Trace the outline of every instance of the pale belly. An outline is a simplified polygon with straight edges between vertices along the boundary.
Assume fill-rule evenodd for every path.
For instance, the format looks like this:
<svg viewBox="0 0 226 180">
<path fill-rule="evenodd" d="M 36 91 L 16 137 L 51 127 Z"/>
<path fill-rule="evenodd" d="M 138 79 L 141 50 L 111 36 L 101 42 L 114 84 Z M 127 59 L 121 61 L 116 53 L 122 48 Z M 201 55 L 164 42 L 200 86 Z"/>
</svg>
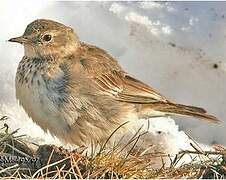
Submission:
<svg viewBox="0 0 226 180">
<path fill-rule="evenodd" d="M 96 141 L 107 139 L 116 128 L 121 124 L 129 120 L 133 121 L 137 120 L 137 116 L 131 112 L 122 119 L 115 119 L 122 122 L 115 122 L 115 125 L 100 119 L 95 122 L 92 121 L 92 119 L 79 119 L 78 121 L 74 120 L 74 124 L 70 124 L 67 117 L 62 116 L 62 110 L 61 112 L 53 101 L 53 99 L 57 99 L 58 95 L 48 90 L 40 84 L 39 87 L 35 86 L 29 87 L 25 84 L 21 85 L 16 84 L 16 94 L 19 101 L 22 106 L 31 119 L 45 131 L 49 130 L 50 133 L 55 136 L 67 143 L 79 145 L 87 145 L 93 140 L 98 140 Z M 134 131 L 131 125 L 127 124 L 119 129 L 116 134 L 122 134 L 127 130 Z M 78 117 L 79 115 L 74 110 L 70 116 Z M 105 131 L 107 128 L 109 131 Z"/>
<path fill-rule="evenodd" d="M 37 124 L 45 131 L 49 130 L 50 133 L 59 137 L 65 136 L 65 132 L 68 128 L 68 124 L 61 115 L 58 108 L 56 103 L 59 97 L 59 95 L 53 92 L 46 87 L 44 82 L 40 77 L 40 79 L 36 79 L 36 81 L 34 81 L 32 85 L 24 83 L 22 84 L 17 81 L 16 82 L 16 96 L 20 103 L 30 118 Z M 37 84 L 37 80 L 40 82 L 38 83 Z"/>
<path fill-rule="evenodd" d="M 59 74 L 56 74 L 55 78 L 50 81 L 46 82 L 42 79 L 42 75 L 37 73 L 31 84 L 31 79 L 26 82 L 21 83 L 17 77 L 16 82 L 16 96 L 22 106 L 30 118 L 37 124 L 45 131 L 49 131 L 53 135 L 57 137 L 67 143 L 79 145 L 88 145 L 92 141 L 105 141 L 118 126 L 128 121 L 137 121 L 137 115 L 133 112 L 133 108 L 130 110 L 123 106 L 116 111 L 129 111 L 122 116 L 117 116 L 117 113 L 109 117 L 105 114 L 101 114 L 95 106 L 89 100 L 89 99 L 73 92 L 69 97 L 69 101 L 61 106 L 60 105 L 60 99 L 66 96 L 56 91 L 57 87 L 63 83 L 63 75 L 61 71 Z M 126 131 L 133 131 L 133 128 L 126 125 L 128 127 L 122 127 L 119 131 L 118 129 L 117 134 L 120 130 L 122 134 Z M 125 108 L 125 110 L 120 109 Z"/>
</svg>

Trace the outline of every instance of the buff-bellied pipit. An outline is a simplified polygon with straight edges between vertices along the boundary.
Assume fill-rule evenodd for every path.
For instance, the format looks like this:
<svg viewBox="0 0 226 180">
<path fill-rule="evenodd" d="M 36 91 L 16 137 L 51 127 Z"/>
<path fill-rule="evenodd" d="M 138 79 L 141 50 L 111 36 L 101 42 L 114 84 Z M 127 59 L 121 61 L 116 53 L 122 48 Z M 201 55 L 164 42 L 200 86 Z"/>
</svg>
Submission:
<svg viewBox="0 0 226 180">
<path fill-rule="evenodd" d="M 10 39 L 9 41 L 24 44 L 25 54 L 18 67 L 16 77 L 16 96 L 27 113 L 40 127 L 46 131 L 48 130 L 53 134 L 66 142 L 81 145 L 88 145 L 91 141 L 100 142 L 106 140 L 117 127 L 127 121 L 139 121 L 140 118 L 145 118 L 175 115 L 186 115 L 214 122 L 219 121 L 214 116 L 208 115 L 204 109 L 197 107 L 178 104 L 171 102 L 147 85 L 132 77 L 124 71 L 114 58 L 102 49 L 92 45 L 81 42 L 73 29 L 62 24 L 49 20 L 41 19 L 35 21 L 28 25 L 23 35 L 20 37 Z M 129 130 L 125 125 L 124 131 Z"/>
</svg>

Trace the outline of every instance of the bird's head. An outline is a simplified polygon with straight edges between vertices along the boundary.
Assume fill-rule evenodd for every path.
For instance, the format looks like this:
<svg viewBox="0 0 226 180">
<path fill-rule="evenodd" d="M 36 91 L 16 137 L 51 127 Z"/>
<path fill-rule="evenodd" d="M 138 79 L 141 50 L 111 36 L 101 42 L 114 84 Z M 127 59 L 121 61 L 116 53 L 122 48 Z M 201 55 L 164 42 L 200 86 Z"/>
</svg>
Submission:
<svg viewBox="0 0 226 180">
<path fill-rule="evenodd" d="M 29 24 L 26 29 L 23 35 L 19 37 L 9 39 L 10 42 L 15 42 L 23 44 L 25 49 L 25 55 L 29 57 L 44 56 L 60 56 L 65 55 L 65 56 L 73 52 L 77 49 L 79 45 L 79 41 L 78 36 L 74 33 L 73 29 L 60 23 L 50 20 L 42 19 L 38 19 Z"/>
</svg>

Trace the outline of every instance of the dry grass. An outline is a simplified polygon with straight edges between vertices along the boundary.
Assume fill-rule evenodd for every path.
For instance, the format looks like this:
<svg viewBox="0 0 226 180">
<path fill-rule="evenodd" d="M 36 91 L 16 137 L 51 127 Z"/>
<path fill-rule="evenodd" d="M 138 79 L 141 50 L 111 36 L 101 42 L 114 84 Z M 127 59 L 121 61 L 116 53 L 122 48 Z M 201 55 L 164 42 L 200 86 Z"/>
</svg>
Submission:
<svg viewBox="0 0 226 180">
<path fill-rule="evenodd" d="M 51 145 L 46 145 L 38 146 L 31 142 L 26 142 L 24 136 L 17 136 L 17 131 L 10 132 L 7 124 L 5 124 L 0 130 L 0 177 L 3 178 L 56 178 L 74 178 L 78 179 L 89 178 L 117 179 L 122 178 L 190 178 L 226 178 L 226 149 L 219 145 L 214 147 L 216 151 L 203 151 L 196 143 L 192 144 L 194 151 L 182 151 L 173 159 L 166 155 L 158 153 L 150 154 L 145 153 L 132 149 L 126 154 L 119 154 L 120 150 L 117 146 L 108 151 L 104 144 L 99 152 L 88 155 L 85 153 L 86 149 L 82 147 L 70 152 L 64 148 Z M 187 163 L 183 163 L 180 165 L 182 158 L 188 155 L 194 159 Z M 162 165 L 159 169 L 154 169 L 153 166 L 156 162 L 156 159 L 162 160 Z M 3 122 L 8 118 L 3 116 L 0 120 Z M 165 162 L 166 159 L 171 163 L 166 166 Z M 16 157 L 20 157 L 20 159 L 15 159 Z"/>
</svg>

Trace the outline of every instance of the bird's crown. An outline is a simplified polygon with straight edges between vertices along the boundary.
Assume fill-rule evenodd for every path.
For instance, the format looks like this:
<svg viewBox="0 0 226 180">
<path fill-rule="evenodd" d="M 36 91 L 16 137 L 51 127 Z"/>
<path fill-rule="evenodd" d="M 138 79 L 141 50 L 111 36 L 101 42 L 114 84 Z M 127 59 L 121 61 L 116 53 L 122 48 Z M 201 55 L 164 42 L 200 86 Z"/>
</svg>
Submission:
<svg viewBox="0 0 226 180">
<path fill-rule="evenodd" d="M 62 24 L 51 20 L 43 19 L 39 19 L 37 20 L 36 20 L 31 23 L 27 26 L 25 31 L 23 35 L 26 36 L 28 36 L 35 33 L 40 32 L 51 30 L 59 30 L 67 28 L 65 29 L 71 29 L 71 28 L 66 26 Z"/>
</svg>

